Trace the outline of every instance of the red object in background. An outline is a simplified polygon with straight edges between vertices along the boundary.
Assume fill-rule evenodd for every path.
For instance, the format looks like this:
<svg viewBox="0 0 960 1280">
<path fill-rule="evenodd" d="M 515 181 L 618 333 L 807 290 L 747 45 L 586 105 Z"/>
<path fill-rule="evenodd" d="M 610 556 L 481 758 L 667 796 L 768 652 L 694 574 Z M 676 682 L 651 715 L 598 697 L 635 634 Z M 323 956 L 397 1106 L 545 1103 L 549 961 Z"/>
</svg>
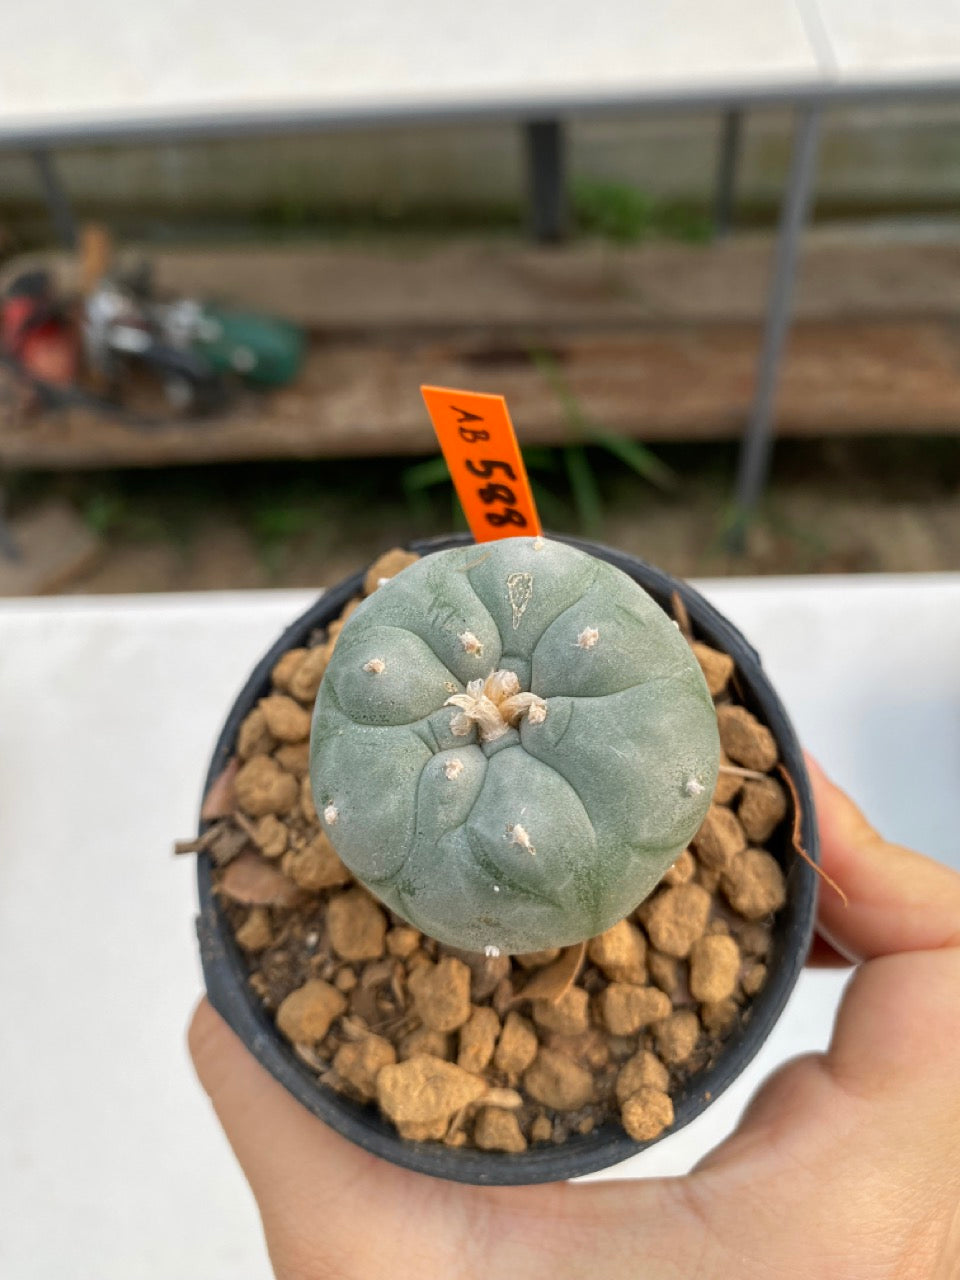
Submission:
<svg viewBox="0 0 960 1280">
<path fill-rule="evenodd" d="M 80 356 L 80 339 L 76 326 L 54 300 L 46 273 L 33 271 L 14 281 L 3 300 L 0 312 L 0 345 L 29 376 L 41 382 L 58 386 L 69 386 L 77 380 Z"/>
</svg>

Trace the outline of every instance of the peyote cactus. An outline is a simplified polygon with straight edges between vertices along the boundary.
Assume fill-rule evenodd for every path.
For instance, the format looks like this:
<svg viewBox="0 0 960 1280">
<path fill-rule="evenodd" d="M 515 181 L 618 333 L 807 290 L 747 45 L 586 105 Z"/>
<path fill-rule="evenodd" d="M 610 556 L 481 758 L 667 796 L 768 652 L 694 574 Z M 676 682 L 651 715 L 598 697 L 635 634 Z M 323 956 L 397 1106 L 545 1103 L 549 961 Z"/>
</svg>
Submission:
<svg viewBox="0 0 960 1280">
<path fill-rule="evenodd" d="M 527 536 L 428 555 L 379 587 L 345 623 L 319 691 L 311 736 L 311 774 L 316 807 L 333 845 L 356 877 L 410 923 L 441 942 L 477 951 L 521 953 L 574 943 L 608 929 L 647 896 L 704 819 L 716 782 L 719 754 L 716 714 L 702 674 L 687 644 L 660 607 L 632 580 L 606 562 L 554 541 Z"/>
</svg>

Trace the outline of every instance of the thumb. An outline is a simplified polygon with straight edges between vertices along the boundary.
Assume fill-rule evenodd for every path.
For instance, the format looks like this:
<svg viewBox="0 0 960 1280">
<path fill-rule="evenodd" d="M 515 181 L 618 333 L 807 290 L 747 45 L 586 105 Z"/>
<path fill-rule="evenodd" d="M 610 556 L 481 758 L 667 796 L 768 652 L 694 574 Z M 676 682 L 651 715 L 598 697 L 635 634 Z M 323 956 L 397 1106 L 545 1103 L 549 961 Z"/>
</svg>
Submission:
<svg viewBox="0 0 960 1280">
<path fill-rule="evenodd" d="M 378 1177 L 391 1169 L 343 1138 L 310 1113 L 261 1066 L 205 998 L 195 1009 L 188 1031 L 188 1045 L 197 1075 L 209 1098 L 258 1203 L 269 1239 L 271 1225 L 283 1220 L 296 1222 L 300 1215 L 315 1216 L 319 1204 L 332 1212 L 347 1188 L 355 1190 L 358 1179 Z"/>
</svg>

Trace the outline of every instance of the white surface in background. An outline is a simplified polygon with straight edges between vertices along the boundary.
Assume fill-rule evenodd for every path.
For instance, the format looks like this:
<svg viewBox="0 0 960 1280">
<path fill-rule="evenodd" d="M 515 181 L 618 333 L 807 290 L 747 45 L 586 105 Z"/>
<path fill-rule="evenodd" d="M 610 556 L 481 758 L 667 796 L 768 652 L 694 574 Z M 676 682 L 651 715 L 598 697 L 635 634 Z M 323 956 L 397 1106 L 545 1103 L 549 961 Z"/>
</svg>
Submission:
<svg viewBox="0 0 960 1280">
<path fill-rule="evenodd" d="M 193 831 L 200 782 L 221 720 L 254 661 L 311 598 L 310 592 L 0 602 L 0 961 L 4 998 L 0 1038 L 0 1275 L 16 1280 L 267 1280 L 270 1274 L 253 1202 L 190 1070 L 183 1044 L 183 1028 L 200 983 L 193 929 L 195 900 L 192 859 L 171 860 L 171 839 Z M 960 754 L 960 574 L 935 577 L 777 580 L 705 583 L 704 591 L 755 643 L 804 740 L 887 834 L 959 865 L 951 836 Z M 682 1172 L 728 1132 L 759 1079 L 786 1056 L 825 1044 L 841 978 L 809 973 L 754 1067 L 697 1122 L 616 1171 L 618 1175 Z"/>
<path fill-rule="evenodd" d="M 957 75 L 960 64 L 960 6 L 956 0 L 923 0 L 919 3 L 905 3 L 901 0 L 798 0 L 809 16 L 812 10 L 840 82 L 922 80 Z"/>
<path fill-rule="evenodd" d="M 618 0 L 590 6 L 579 0 L 488 0 L 474 6 L 422 0 L 390 5 L 380 0 L 275 0 L 270 5 L 238 4 L 236 0 L 168 0 L 163 5 L 131 5 L 125 0 L 50 0 L 44 4 L 8 0 L 0 52 L 0 130 L 34 123 L 58 128 L 97 122 L 183 118 L 208 113 L 371 110 L 386 113 L 416 109 L 471 110 L 550 99 L 635 98 L 665 88 L 687 93 L 722 87 L 812 83 L 821 75 L 794 0 L 662 0 L 654 5 Z"/>
</svg>

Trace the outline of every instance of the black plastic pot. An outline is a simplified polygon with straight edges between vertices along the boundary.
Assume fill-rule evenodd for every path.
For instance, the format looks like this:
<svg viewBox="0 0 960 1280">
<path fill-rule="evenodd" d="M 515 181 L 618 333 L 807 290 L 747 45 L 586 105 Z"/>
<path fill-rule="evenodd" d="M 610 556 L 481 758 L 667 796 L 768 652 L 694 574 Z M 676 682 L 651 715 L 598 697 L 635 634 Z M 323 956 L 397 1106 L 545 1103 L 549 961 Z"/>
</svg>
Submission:
<svg viewBox="0 0 960 1280">
<path fill-rule="evenodd" d="M 373 1107 L 365 1107 L 320 1084 L 277 1031 L 247 983 L 247 967 L 212 890 L 212 865 L 202 854 L 198 870 L 200 913 L 197 923 L 203 972 L 209 1000 L 263 1066 L 311 1112 L 356 1144 L 400 1166 L 449 1180 L 486 1185 L 508 1185 L 564 1180 L 614 1165 L 643 1149 L 614 1122 L 557 1146 L 539 1145 L 519 1155 L 404 1141 Z M 693 1075 L 674 1098 L 675 1121 L 668 1133 L 676 1132 L 706 1109 L 748 1065 L 775 1024 L 797 980 L 811 940 L 816 902 L 816 876 L 790 848 L 789 820 L 781 824 L 768 845 L 786 874 L 787 902 L 777 918 L 766 983 L 750 1005 L 750 1016 L 732 1032 L 712 1065 Z M 818 848 L 813 798 L 800 746 L 780 700 L 762 670 L 759 656 L 741 634 L 694 589 L 636 558 L 582 539 L 561 539 L 615 565 L 641 584 L 667 610 L 673 592 L 679 592 L 698 638 L 734 657 L 743 701 L 774 733 L 782 760 L 795 783 L 801 809 L 801 839 L 814 859 Z M 256 666 L 229 713 L 211 760 L 204 794 L 232 756 L 239 726 L 258 700 L 269 692 L 271 668 L 286 650 L 306 644 L 313 630 L 325 627 L 361 589 L 363 570 L 329 590 L 288 628 Z M 440 538 L 413 544 L 413 550 L 426 554 L 471 541 L 463 536 Z"/>
</svg>

